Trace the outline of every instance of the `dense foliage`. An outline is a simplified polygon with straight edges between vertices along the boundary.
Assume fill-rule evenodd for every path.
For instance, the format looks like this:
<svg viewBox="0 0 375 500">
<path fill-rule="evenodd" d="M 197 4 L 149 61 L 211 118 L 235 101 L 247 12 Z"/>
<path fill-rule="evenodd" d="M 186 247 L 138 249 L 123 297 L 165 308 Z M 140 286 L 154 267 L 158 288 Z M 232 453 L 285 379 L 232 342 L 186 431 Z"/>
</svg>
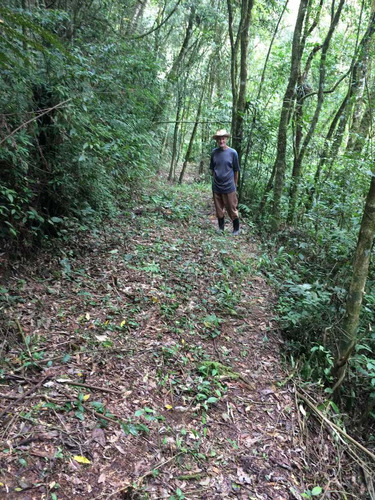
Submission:
<svg viewBox="0 0 375 500">
<path fill-rule="evenodd" d="M 2 64 L 0 97 L 2 111 L 1 188 L 1 237 L 21 249 L 32 246 L 52 234 L 61 233 L 61 229 L 75 220 L 85 220 L 89 217 L 113 214 L 119 204 L 123 204 L 134 189 L 138 189 L 141 179 L 147 178 L 155 171 L 158 147 L 151 125 L 160 87 L 157 77 L 158 68 L 145 43 L 134 46 L 109 26 L 108 12 L 104 10 L 90 18 L 89 12 L 83 23 L 75 28 L 74 46 L 71 39 L 72 13 L 62 10 L 1 8 L 1 14 L 4 18 L 5 38 L 2 42 Z"/>
</svg>

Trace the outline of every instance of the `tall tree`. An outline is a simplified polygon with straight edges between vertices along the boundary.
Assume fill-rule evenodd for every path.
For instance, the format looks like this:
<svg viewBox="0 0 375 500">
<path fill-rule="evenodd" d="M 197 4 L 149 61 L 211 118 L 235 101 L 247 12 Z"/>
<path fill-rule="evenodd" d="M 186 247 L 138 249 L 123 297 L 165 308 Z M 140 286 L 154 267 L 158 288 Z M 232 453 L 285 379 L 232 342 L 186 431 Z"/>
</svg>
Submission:
<svg viewBox="0 0 375 500">
<path fill-rule="evenodd" d="M 252 114 L 250 128 L 247 134 L 247 141 L 244 159 L 241 163 L 241 174 L 239 190 L 239 201 L 241 201 L 243 189 L 246 177 L 247 164 L 248 158 L 250 155 L 253 144 L 253 133 L 258 117 L 259 105 L 265 79 L 268 64 L 272 48 L 281 22 L 287 7 L 289 0 L 285 0 L 284 5 L 277 22 L 270 42 L 265 60 L 262 71 L 257 93 L 255 100 L 255 107 Z M 273 176 L 272 174 L 270 185 L 273 181 Z M 267 200 L 264 197 L 264 202 Z"/>
<path fill-rule="evenodd" d="M 189 142 L 186 152 L 185 157 L 179 178 L 179 183 L 181 184 L 183 180 L 188 162 L 190 158 L 193 147 L 194 142 L 196 135 L 201 114 L 203 100 L 205 95 L 206 88 L 210 71 L 207 71 L 203 86 L 201 90 L 201 93 L 199 101 L 195 120 Z"/>
<path fill-rule="evenodd" d="M 352 115 L 356 99 L 361 88 L 361 78 L 366 78 L 367 67 L 368 51 L 370 45 L 375 31 L 375 1 L 373 0 L 372 5 L 371 12 L 367 28 L 361 40 L 352 60 L 349 75 L 348 89 L 343 99 L 341 104 L 335 114 L 328 131 L 323 149 L 315 176 L 315 186 L 319 182 L 322 169 L 327 164 L 331 166 L 341 146 L 347 124 Z M 362 124 L 366 127 L 366 121 Z"/>
<path fill-rule="evenodd" d="M 317 97 L 317 102 L 314 113 L 306 134 L 305 139 L 301 142 L 302 136 L 301 111 L 302 113 L 301 103 L 297 101 L 297 141 L 294 150 L 294 160 L 291 184 L 288 219 L 290 223 L 293 221 L 299 185 L 302 173 L 302 162 L 314 133 L 318 122 L 324 99 L 324 95 L 327 67 L 326 61 L 329 47 L 335 30 L 338 24 L 345 1 L 346 0 L 340 0 L 335 12 L 335 1 L 332 2 L 331 21 L 327 34 L 321 47 L 319 46 L 315 47 L 315 50 L 321 50 L 321 55 L 319 71 L 319 79 Z M 308 70 L 309 58 L 307 62 L 306 70 Z M 310 55 L 314 56 L 314 49 Z"/>
<path fill-rule="evenodd" d="M 229 33 L 231 48 L 231 74 L 232 96 L 232 145 L 237 150 L 240 162 L 242 156 L 243 148 L 244 126 L 244 117 L 246 105 L 246 96 L 248 76 L 248 59 L 249 31 L 254 0 L 241 0 L 240 18 L 236 35 L 234 35 L 234 12 L 232 0 L 227 0 L 229 28 Z"/>
<path fill-rule="evenodd" d="M 334 372 L 336 376 L 336 382 L 334 386 L 334 391 L 336 395 L 344 379 L 348 361 L 358 340 L 357 332 L 360 316 L 361 308 L 368 272 L 375 232 L 375 171 L 373 171 L 370 186 L 366 200 L 354 259 L 352 275 L 346 305 L 346 313 L 342 325 L 338 352 L 334 368 Z"/>
<path fill-rule="evenodd" d="M 309 0 L 301 0 L 298 12 L 293 36 L 290 73 L 286 90 L 284 95 L 279 123 L 276 158 L 274 164 L 275 179 L 274 186 L 274 195 L 272 212 L 273 218 L 273 224 L 275 228 L 279 227 L 281 220 L 280 212 L 281 204 L 281 198 L 284 188 L 286 164 L 287 136 L 288 123 L 295 96 L 295 90 L 298 79 L 300 65 L 304 46 L 302 34 L 304 21 L 309 3 Z"/>
</svg>

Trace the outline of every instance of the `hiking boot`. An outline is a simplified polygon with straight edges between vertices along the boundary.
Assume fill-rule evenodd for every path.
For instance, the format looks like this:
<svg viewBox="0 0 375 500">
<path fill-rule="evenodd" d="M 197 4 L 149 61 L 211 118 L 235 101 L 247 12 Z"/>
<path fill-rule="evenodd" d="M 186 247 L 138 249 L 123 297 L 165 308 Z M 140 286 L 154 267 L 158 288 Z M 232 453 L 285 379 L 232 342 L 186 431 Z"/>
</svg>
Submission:
<svg viewBox="0 0 375 500">
<path fill-rule="evenodd" d="M 218 222 L 219 230 L 224 231 L 224 217 L 220 218 L 218 218 Z"/>
<path fill-rule="evenodd" d="M 239 218 L 237 218 L 233 220 L 233 230 L 232 234 L 234 235 L 238 235 L 239 233 Z"/>
</svg>

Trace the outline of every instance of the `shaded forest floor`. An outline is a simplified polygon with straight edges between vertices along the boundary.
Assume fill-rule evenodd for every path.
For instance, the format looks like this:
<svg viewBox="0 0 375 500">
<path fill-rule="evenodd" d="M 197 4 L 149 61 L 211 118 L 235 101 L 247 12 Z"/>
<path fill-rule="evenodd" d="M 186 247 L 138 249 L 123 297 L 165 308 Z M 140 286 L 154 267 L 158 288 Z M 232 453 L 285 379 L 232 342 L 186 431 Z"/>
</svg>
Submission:
<svg viewBox="0 0 375 500">
<path fill-rule="evenodd" d="M 134 206 L 100 231 L 83 231 L 67 246 L 55 248 L 51 254 L 43 253 L 27 265 L 17 264 L 3 285 L 1 389 L 0 498 L 44 499 L 165 499 L 221 499 L 225 498 L 300 499 L 324 492 L 321 498 L 343 498 L 341 491 L 356 491 L 346 498 L 366 498 L 360 477 L 347 475 L 351 461 L 318 426 L 314 429 L 302 404 L 298 403 L 291 377 L 282 366 L 282 342 L 273 318 L 274 297 L 258 268 L 257 245 L 246 226 L 238 237 L 231 237 L 229 225 L 223 234 L 218 233 L 207 186 L 192 185 L 141 196 Z"/>
</svg>

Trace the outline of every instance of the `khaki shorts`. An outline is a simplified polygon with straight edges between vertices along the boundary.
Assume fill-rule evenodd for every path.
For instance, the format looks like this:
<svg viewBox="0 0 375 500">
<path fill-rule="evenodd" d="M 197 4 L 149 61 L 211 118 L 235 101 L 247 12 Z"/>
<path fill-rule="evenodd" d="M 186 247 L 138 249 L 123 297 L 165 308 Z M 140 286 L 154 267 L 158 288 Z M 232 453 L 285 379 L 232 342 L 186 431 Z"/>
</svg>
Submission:
<svg viewBox="0 0 375 500">
<path fill-rule="evenodd" d="M 213 192 L 213 198 L 215 206 L 217 218 L 221 218 L 224 217 L 224 210 L 225 208 L 229 216 L 232 221 L 238 217 L 238 202 L 236 192 L 233 192 L 224 194 L 222 193 L 217 193 Z"/>
</svg>

